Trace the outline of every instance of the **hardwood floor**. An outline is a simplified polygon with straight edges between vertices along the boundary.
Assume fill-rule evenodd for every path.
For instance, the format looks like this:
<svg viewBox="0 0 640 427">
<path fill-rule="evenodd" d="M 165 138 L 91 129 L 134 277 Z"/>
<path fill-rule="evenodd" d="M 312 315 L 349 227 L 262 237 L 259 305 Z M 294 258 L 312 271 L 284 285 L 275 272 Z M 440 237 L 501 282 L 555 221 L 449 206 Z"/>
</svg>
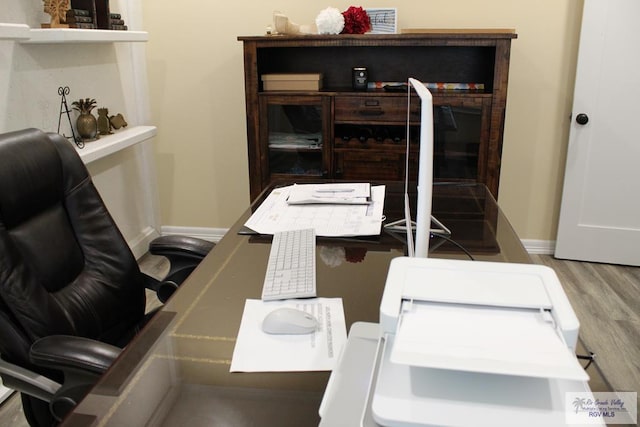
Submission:
<svg viewBox="0 0 640 427">
<path fill-rule="evenodd" d="M 580 336 L 586 347 L 596 355 L 596 362 L 613 389 L 620 391 L 640 392 L 640 268 L 560 260 L 547 255 L 531 255 L 534 262 L 552 267 L 557 273 L 581 323 Z M 0 406 L 0 426 L 20 427 L 28 426 L 22 412 L 19 396 L 15 394 Z M 165 267 L 157 257 L 144 257 L 141 263 L 142 269 L 152 275 L 160 275 Z M 155 301 L 150 295 L 149 300 Z"/>
<path fill-rule="evenodd" d="M 614 390 L 621 391 L 640 392 L 640 268 L 583 262 L 559 260 L 549 256 L 531 256 L 534 262 L 550 266 L 555 270 L 581 323 L 580 336 L 587 349 L 595 353 L 597 363 L 606 379 Z"/>
</svg>

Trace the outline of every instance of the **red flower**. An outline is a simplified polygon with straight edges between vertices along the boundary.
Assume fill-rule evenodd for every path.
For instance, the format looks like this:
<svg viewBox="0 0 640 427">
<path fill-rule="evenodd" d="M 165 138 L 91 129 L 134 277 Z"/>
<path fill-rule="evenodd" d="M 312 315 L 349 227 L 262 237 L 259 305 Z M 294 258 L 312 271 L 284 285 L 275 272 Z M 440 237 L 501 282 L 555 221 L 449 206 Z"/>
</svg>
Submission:
<svg viewBox="0 0 640 427">
<path fill-rule="evenodd" d="M 342 13 L 344 20 L 344 27 L 341 34 L 363 34 L 371 30 L 371 23 L 370 18 L 366 12 L 362 7 L 358 7 L 350 6 L 347 10 Z"/>
</svg>

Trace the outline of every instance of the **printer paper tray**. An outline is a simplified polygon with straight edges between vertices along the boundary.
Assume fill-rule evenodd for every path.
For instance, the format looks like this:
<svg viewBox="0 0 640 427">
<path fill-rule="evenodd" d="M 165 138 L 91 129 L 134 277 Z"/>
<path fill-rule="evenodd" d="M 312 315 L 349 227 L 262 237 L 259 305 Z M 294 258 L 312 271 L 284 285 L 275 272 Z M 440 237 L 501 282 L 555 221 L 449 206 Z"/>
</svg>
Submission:
<svg viewBox="0 0 640 427">
<path fill-rule="evenodd" d="M 538 426 L 565 425 L 565 410 L 564 400 L 566 392 L 589 392 L 589 386 L 583 382 L 536 378 L 521 378 L 509 376 L 459 372 L 434 369 L 425 369 L 389 364 L 388 353 L 393 344 L 392 336 L 388 347 L 379 336 L 378 325 L 359 322 L 353 325 L 339 361 L 332 373 L 330 383 L 322 402 L 320 427 L 367 427 L 407 425 L 443 426 L 476 425 L 507 426 Z M 390 422 L 379 424 L 374 419 L 371 400 L 377 400 L 378 416 Z"/>
<path fill-rule="evenodd" d="M 390 350 L 395 346 L 393 334 L 385 337 L 383 349 L 380 359 L 371 405 L 372 416 L 379 425 L 391 427 L 422 426 L 470 426 L 513 427 L 566 426 L 567 409 L 572 410 L 571 405 L 566 402 L 567 393 L 590 393 L 588 382 L 562 379 L 525 377 L 440 369 L 422 368 L 392 363 L 389 359 Z M 594 420 L 594 424 L 605 426 L 600 422 Z"/>
<path fill-rule="evenodd" d="M 410 366 L 545 378 L 558 378 L 585 381 L 589 378 L 578 362 L 575 356 L 559 335 L 549 313 L 535 310 L 412 301 L 404 304 L 391 356 L 391 362 Z"/>
</svg>

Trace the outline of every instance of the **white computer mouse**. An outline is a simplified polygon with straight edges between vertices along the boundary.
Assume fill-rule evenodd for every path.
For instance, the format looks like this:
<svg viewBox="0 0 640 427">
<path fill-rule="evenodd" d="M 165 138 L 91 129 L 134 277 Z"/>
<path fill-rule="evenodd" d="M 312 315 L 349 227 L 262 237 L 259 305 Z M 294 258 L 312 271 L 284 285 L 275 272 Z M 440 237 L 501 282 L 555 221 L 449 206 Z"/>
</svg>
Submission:
<svg viewBox="0 0 640 427">
<path fill-rule="evenodd" d="M 286 307 L 282 307 L 274 310 L 265 316 L 262 323 L 262 329 L 265 333 L 272 334 L 307 334 L 315 331 L 318 326 L 318 321 L 314 316 L 301 310 Z"/>
</svg>

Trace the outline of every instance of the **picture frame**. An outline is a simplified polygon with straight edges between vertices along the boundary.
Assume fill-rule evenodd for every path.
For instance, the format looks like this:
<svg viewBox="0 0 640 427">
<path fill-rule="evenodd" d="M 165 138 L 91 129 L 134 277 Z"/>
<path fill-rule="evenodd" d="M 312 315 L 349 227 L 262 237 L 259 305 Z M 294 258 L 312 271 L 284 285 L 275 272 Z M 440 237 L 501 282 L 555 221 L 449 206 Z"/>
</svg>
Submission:
<svg viewBox="0 0 640 427">
<path fill-rule="evenodd" d="M 370 18 L 372 28 L 369 34 L 393 34 L 397 33 L 397 8 L 364 8 Z"/>
</svg>

